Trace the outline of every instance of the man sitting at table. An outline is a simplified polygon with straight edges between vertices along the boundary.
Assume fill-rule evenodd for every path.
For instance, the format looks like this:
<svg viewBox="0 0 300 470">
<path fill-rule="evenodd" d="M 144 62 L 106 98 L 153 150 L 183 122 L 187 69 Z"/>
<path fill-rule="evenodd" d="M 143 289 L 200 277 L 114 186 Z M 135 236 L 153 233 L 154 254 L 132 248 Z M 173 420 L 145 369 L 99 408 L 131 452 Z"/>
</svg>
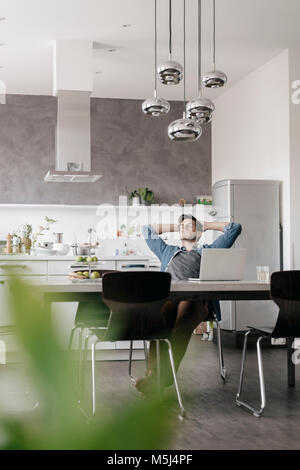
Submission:
<svg viewBox="0 0 300 470">
<path fill-rule="evenodd" d="M 170 273 L 173 281 L 186 280 L 199 277 L 202 248 L 230 248 L 240 234 L 242 229 L 240 224 L 224 222 L 205 222 L 201 224 L 193 215 L 183 215 L 179 218 L 178 225 L 169 224 L 146 226 L 142 228 L 143 235 L 149 248 L 159 259 L 161 263 L 161 271 Z M 163 307 L 163 311 L 167 324 L 171 331 L 171 341 L 176 371 L 177 371 L 185 353 L 193 331 L 200 323 L 211 317 L 213 310 L 219 320 L 221 319 L 219 302 L 193 301 L 167 301 Z M 136 388 L 143 394 L 151 393 L 157 383 L 156 372 L 156 346 L 154 341 L 150 343 L 148 370 L 145 377 L 136 380 Z M 162 374 L 162 386 L 170 386 L 173 381 L 171 373 L 166 360 L 166 345 L 162 343 L 161 348 Z M 200 247 L 196 244 L 206 230 L 214 230 L 224 232 L 211 245 L 204 244 Z M 181 246 L 167 245 L 159 235 L 168 232 L 174 232 L 179 230 Z"/>
</svg>

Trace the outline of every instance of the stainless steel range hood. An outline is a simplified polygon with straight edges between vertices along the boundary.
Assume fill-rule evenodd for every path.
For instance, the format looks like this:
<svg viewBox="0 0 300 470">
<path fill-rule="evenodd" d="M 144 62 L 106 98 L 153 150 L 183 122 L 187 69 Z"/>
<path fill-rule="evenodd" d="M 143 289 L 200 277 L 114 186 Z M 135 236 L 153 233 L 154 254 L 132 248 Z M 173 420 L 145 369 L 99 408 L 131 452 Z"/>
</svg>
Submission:
<svg viewBox="0 0 300 470">
<path fill-rule="evenodd" d="M 92 183 L 96 182 L 103 176 L 91 173 L 91 115 L 90 100 L 91 94 L 89 82 L 86 86 L 86 77 L 89 77 L 89 63 L 84 62 L 91 48 L 89 43 L 77 43 L 75 44 L 71 41 L 61 41 L 56 43 L 55 68 L 55 93 L 58 99 L 57 116 L 55 170 L 49 170 L 44 179 L 45 182 L 57 182 Z M 77 67 L 80 66 L 81 75 L 79 83 L 74 84 L 74 76 L 78 81 L 79 70 L 74 70 L 74 61 Z M 74 58 L 74 49 L 77 56 Z"/>
</svg>

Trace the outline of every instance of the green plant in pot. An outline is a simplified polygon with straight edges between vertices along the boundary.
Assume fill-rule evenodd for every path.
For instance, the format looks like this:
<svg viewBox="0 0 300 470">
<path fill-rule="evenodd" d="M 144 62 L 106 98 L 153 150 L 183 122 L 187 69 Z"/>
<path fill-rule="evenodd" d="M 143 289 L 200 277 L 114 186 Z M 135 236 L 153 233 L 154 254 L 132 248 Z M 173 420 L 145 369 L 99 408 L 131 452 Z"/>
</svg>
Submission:
<svg viewBox="0 0 300 470">
<path fill-rule="evenodd" d="M 32 244 L 31 236 L 32 234 L 32 226 L 29 224 L 25 224 L 22 226 L 21 233 L 21 237 L 22 243 L 24 247 L 25 253 L 29 254 L 31 250 Z"/>
<path fill-rule="evenodd" d="M 137 190 L 132 191 L 129 195 L 129 199 L 132 204 L 135 205 L 140 203 L 140 195 Z"/>
<path fill-rule="evenodd" d="M 154 200 L 154 193 L 150 190 L 147 188 L 139 188 L 138 191 L 139 194 L 141 199 L 141 203 L 144 205 L 149 206 Z"/>
</svg>

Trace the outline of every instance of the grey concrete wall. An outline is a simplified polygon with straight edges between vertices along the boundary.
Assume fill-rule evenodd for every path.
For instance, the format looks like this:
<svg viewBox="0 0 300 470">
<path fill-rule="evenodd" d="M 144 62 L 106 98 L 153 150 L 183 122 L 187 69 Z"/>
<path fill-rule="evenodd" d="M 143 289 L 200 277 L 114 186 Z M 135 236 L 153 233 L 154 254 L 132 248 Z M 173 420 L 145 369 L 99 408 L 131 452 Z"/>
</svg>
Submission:
<svg viewBox="0 0 300 470">
<path fill-rule="evenodd" d="M 179 143 L 171 142 L 167 135 L 168 124 L 182 115 L 182 103 L 172 103 L 171 111 L 167 117 L 151 118 L 142 114 L 140 100 L 92 99 L 91 107 L 92 117 L 92 168 L 95 173 L 101 172 L 104 176 L 100 182 L 93 184 L 46 183 L 42 180 L 49 169 L 54 169 L 55 151 L 55 135 L 57 104 L 56 98 L 45 96 L 30 96 L 8 95 L 6 105 L 0 105 L 0 203 L 83 204 L 118 203 L 118 194 L 126 194 L 126 188 L 130 191 L 136 188 L 147 186 L 154 191 L 157 203 L 175 203 L 182 197 L 192 204 L 197 194 L 211 194 L 211 126 L 206 127 L 200 140 L 195 143 Z"/>
</svg>

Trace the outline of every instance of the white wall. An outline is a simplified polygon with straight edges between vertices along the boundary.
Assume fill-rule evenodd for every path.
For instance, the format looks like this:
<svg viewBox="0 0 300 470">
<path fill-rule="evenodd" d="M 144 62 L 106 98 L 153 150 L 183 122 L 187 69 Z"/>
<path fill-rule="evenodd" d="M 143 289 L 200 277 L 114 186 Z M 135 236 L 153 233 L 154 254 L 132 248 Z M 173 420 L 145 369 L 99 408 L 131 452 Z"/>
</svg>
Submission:
<svg viewBox="0 0 300 470">
<path fill-rule="evenodd" d="M 291 172 L 290 187 L 291 209 L 291 232 L 292 254 L 292 269 L 300 269 L 300 183 L 299 185 L 300 179 L 300 51 L 292 50 L 289 51 L 290 92 L 291 99 L 290 100 L 290 164 Z"/>
<path fill-rule="evenodd" d="M 284 266 L 287 270 L 290 266 L 290 166 L 289 162 L 290 148 L 289 67 L 289 52 L 285 50 L 270 61 L 244 78 L 238 83 L 227 90 L 215 100 L 216 108 L 212 130 L 212 183 L 224 179 L 272 179 L 282 181 L 281 210 L 281 218 L 283 226 Z"/>
</svg>

